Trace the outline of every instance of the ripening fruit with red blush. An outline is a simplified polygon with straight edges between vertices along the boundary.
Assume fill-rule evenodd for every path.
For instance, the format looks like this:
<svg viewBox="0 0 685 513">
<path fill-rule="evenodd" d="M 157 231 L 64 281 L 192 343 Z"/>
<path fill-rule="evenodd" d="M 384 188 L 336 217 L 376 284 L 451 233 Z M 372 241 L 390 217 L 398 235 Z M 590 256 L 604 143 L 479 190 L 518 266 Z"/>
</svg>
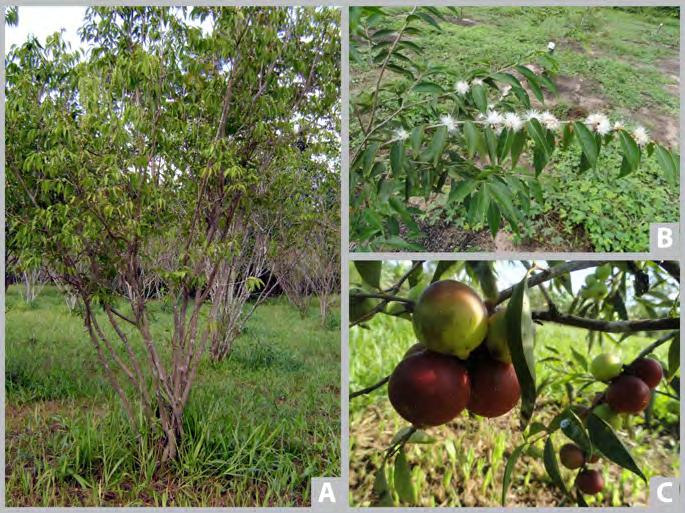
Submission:
<svg viewBox="0 0 685 513">
<path fill-rule="evenodd" d="M 520 399 L 520 386 L 514 368 L 512 364 L 504 363 L 489 357 L 485 357 L 476 361 L 469 370 L 471 385 L 471 394 L 468 406 L 469 412 L 485 417 L 497 417 L 503 415 L 513 409 Z"/>
<path fill-rule="evenodd" d="M 576 487 L 583 493 L 589 495 L 594 495 L 600 492 L 604 487 L 604 480 L 602 475 L 598 470 L 592 469 L 584 469 L 579 472 L 576 478 L 575 483 Z"/>
<path fill-rule="evenodd" d="M 660 363 L 654 359 L 650 358 L 640 358 L 634 362 L 628 367 L 627 372 L 629 374 L 640 378 L 651 389 L 655 389 L 664 377 L 663 369 Z"/>
<path fill-rule="evenodd" d="M 399 415 L 417 427 L 437 426 L 450 421 L 465 409 L 468 403 L 471 389 L 469 376 L 463 363 L 455 357 L 428 351 L 423 351 L 409 356 L 401 361 L 394 370 L 389 380 L 388 391 L 389 400 Z"/>
<path fill-rule="evenodd" d="M 559 453 L 559 458 L 562 465 L 569 469 L 576 469 L 582 467 L 585 463 L 585 456 L 581 448 L 575 444 L 571 443 L 561 446 Z"/>
<path fill-rule="evenodd" d="M 607 403 L 612 410 L 617 413 L 638 413 L 644 410 L 647 406 L 651 396 L 651 392 L 648 386 L 639 378 L 629 375 L 621 375 L 611 383 L 607 389 L 606 395 Z"/>
</svg>

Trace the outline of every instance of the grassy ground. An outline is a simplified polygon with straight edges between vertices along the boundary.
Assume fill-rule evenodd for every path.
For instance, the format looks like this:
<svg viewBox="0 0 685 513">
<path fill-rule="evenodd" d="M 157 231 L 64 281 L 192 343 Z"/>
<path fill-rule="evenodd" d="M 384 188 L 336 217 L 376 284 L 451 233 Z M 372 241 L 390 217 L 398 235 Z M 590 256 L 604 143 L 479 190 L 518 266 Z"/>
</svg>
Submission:
<svg viewBox="0 0 685 513">
<path fill-rule="evenodd" d="M 465 413 L 446 425 L 427 430 L 438 441 L 431 445 L 408 445 L 408 457 L 422 506 L 500 506 L 504 467 L 509 454 L 522 440 L 517 409 L 495 420 L 472 417 Z M 392 410 L 384 387 L 370 394 L 352 399 L 350 406 L 350 473 L 351 505 L 366 506 L 374 504 L 373 485 L 376 471 L 394 435 L 408 424 Z M 353 327 L 350 334 L 350 390 L 358 390 L 374 383 L 389 374 L 415 340 L 411 324 L 405 320 L 378 314 L 368 325 L 368 329 Z M 621 436 L 648 477 L 679 475 L 679 404 L 658 395 L 654 409 L 656 418 L 649 427 L 637 421 L 623 431 Z M 507 506 L 563 506 L 563 495 L 550 484 L 541 459 L 542 445 L 534 447 L 518 462 L 507 499 Z M 551 375 L 568 373 L 573 362 L 572 347 L 584 353 L 586 331 L 547 323 L 538 329 L 536 340 L 536 356 L 538 361 L 553 354 L 552 347 L 560 353 L 563 364 L 537 364 L 538 384 Z M 646 487 L 638 477 L 608 462 L 602 467 L 607 485 L 604 492 L 588 500 L 589 505 L 643 505 L 647 503 Z M 538 405 L 533 420 L 548 421 L 559 411 L 566 392 L 562 385 L 546 386 L 538 399 Z M 653 339 L 634 336 L 621 343 L 620 354 L 628 361 Z M 557 432 L 553 440 L 557 448 L 569 440 Z M 579 397 L 591 397 L 600 385 L 579 392 Z M 563 468 L 563 476 L 571 483 L 575 474 Z M 663 345 L 657 356 L 665 360 L 666 349 Z M 392 482 L 392 468 L 388 468 L 388 480 Z"/>
<path fill-rule="evenodd" d="M 679 66 L 679 20 L 655 9 L 575 8 L 551 7 L 484 8 L 466 7 L 460 18 L 450 13 L 440 32 L 428 30 L 423 42 L 422 60 L 444 66 L 458 76 L 474 68 L 495 69 L 514 63 L 532 50 L 545 48 L 549 41 L 555 41 L 559 72 L 555 80 L 560 91 L 559 97 L 548 97 L 548 108 L 563 119 L 575 119 L 600 110 L 614 118 L 644 124 L 657 141 L 678 146 Z M 534 206 L 521 236 L 503 233 L 494 239 L 479 226 L 466 226 L 459 212 L 446 215 L 438 197 L 425 209 L 429 212 L 420 222 L 426 236 L 420 242 L 430 250 L 548 250 L 645 251 L 648 245 L 648 224 L 654 222 L 675 222 L 678 218 L 678 190 L 666 184 L 654 159 L 645 159 L 642 168 L 625 179 L 616 180 L 620 163 L 618 147 L 614 144 L 604 150 L 597 172 L 578 173 L 575 169 L 580 151 L 576 148 L 557 152 L 541 177 L 546 202 Z M 374 87 L 376 70 L 363 63 L 351 63 L 351 95 Z M 360 132 L 353 118 L 351 129 L 352 147 Z M 478 236 L 464 237 L 464 232 L 475 232 Z M 389 71 L 390 80 L 399 79 Z"/>
<path fill-rule="evenodd" d="M 6 335 L 6 493 L 8 506 L 107 505 L 203 506 L 308 505 L 310 477 L 340 474 L 339 425 L 340 344 L 337 312 L 327 327 L 322 329 L 314 306 L 305 320 L 283 299 L 274 299 L 259 308 L 227 361 L 220 364 L 204 361 L 185 414 L 186 434 L 178 461 L 167 469 L 157 468 L 149 436 L 137 440 L 125 422 L 118 401 L 109 388 L 79 317 L 70 314 L 57 290 L 47 287 L 33 304 L 25 305 L 15 286 L 7 292 Z M 163 303 L 154 304 L 154 328 L 158 335 L 168 332 L 171 316 Z"/>
</svg>

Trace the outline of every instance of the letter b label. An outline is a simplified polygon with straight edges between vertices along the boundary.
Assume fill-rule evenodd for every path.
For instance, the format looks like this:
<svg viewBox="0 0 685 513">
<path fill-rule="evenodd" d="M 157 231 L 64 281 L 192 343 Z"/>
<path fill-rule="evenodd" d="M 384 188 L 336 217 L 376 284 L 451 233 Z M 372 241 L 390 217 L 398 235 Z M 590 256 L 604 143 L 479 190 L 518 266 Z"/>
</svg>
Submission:
<svg viewBox="0 0 685 513">
<path fill-rule="evenodd" d="M 679 227 L 678 223 L 656 223 L 650 225 L 650 251 L 655 257 L 668 258 L 677 258 L 677 254 L 679 245 Z"/>
</svg>

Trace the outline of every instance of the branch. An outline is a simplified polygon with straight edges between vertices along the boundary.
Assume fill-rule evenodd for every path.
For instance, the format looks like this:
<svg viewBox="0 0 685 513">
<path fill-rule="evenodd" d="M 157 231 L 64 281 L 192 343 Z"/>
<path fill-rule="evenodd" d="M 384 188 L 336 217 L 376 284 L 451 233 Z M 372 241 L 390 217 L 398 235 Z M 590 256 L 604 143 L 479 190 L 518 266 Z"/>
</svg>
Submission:
<svg viewBox="0 0 685 513">
<path fill-rule="evenodd" d="M 375 384 L 360 390 L 350 393 L 349 398 L 351 399 L 359 396 L 368 394 L 372 392 L 386 384 L 390 380 L 390 376 L 388 375 Z"/>
<path fill-rule="evenodd" d="M 608 261 L 602 260 L 600 261 L 583 261 L 567 262 L 556 265 L 548 269 L 535 274 L 529 278 L 528 283 L 529 288 L 537 286 L 544 282 L 549 281 L 564 274 L 588 268 L 599 267 Z M 511 297 L 514 287 L 509 288 L 501 291 L 495 304 L 498 305 Z"/>
<path fill-rule="evenodd" d="M 671 330 L 679 330 L 680 318 L 648 319 L 624 321 L 611 321 L 586 318 L 558 312 L 546 311 L 537 311 L 532 313 L 533 320 L 546 321 L 583 328 L 594 331 L 598 331 L 614 333 L 628 333 L 644 331 Z"/>
<path fill-rule="evenodd" d="M 631 364 L 640 359 L 648 355 L 655 349 L 672 339 L 676 337 L 676 333 L 674 332 L 663 336 L 652 343 L 643 350 L 638 355 Z"/>
<path fill-rule="evenodd" d="M 354 293 L 349 295 L 350 297 L 361 298 L 382 299 L 388 302 L 398 302 L 406 304 L 413 310 L 414 301 L 410 299 L 398 296 L 381 293 Z"/>
<path fill-rule="evenodd" d="M 413 263 L 410 269 L 400 278 L 396 284 L 384 291 L 391 296 L 393 296 L 398 292 L 402 285 L 417 268 L 423 265 L 423 261 L 418 261 Z M 386 298 L 384 299 L 370 311 L 354 322 L 350 323 L 350 327 L 357 325 L 371 318 L 376 314 L 383 310 L 390 300 Z M 414 302 L 409 301 L 410 305 Z M 405 304 L 408 300 L 404 300 Z"/>
</svg>

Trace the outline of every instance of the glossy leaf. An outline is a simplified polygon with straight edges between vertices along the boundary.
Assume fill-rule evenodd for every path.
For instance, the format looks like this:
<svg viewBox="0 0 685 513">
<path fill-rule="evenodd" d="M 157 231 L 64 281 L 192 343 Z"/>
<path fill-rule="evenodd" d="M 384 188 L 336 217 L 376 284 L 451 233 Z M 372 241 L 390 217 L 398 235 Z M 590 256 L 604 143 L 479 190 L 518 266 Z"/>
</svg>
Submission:
<svg viewBox="0 0 685 513">
<path fill-rule="evenodd" d="M 560 472 L 556 451 L 553 444 L 551 436 L 548 436 L 545 443 L 543 455 L 543 460 L 545 468 L 553 483 L 565 493 L 567 492 L 565 484 Z"/>
<path fill-rule="evenodd" d="M 622 467 L 634 473 L 646 482 L 646 477 L 637 465 L 631 454 L 625 446 L 619 439 L 611 427 L 603 420 L 591 412 L 587 419 L 587 425 L 591 440 L 595 447 L 608 459 Z"/>
<path fill-rule="evenodd" d="M 354 265 L 364 282 L 374 289 L 380 289 L 380 283 L 382 267 L 382 261 L 364 261 L 358 260 L 354 261 Z"/>
<path fill-rule="evenodd" d="M 583 154 L 587 161 L 590 167 L 596 167 L 599 150 L 597 143 L 594 136 L 583 122 L 577 121 L 574 124 L 574 133 L 581 147 Z"/>
<path fill-rule="evenodd" d="M 537 392 L 536 388 L 534 346 L 534 329 L 528 294 L 528 280 L 527 276 L 515 286 L 506 310 L 505 319 L 509 336 L 507 340 L 511 354 L 512 360 L 521 389 L 521 407 L 522 427 L 526 426 L 531 417 L 535 406 Z"/>
</svg>

